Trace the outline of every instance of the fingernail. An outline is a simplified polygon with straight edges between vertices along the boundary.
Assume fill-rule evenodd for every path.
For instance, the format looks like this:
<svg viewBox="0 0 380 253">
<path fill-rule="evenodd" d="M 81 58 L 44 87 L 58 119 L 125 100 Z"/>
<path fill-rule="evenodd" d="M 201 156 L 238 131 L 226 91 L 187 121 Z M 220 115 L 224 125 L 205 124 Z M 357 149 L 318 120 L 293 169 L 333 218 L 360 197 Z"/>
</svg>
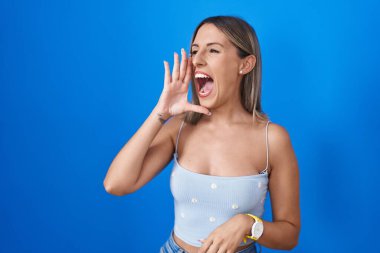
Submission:
<svg viewBox="0 0 380 253">
<path fill-rule="evenodd" d="M 184 48 L 181 48 L 181 52 L 184 53 L 185 52 Z"/>
</svg>

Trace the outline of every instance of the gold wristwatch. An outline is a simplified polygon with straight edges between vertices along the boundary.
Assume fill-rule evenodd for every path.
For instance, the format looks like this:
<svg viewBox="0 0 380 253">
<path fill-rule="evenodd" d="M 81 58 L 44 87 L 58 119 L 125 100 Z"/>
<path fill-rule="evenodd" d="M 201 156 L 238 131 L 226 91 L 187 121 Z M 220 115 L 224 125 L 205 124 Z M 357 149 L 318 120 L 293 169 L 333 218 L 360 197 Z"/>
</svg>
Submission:
<svg viewBox="0 0 380 253">
<path fill-rule="evenodd" d="M 254 224 L 252 226 L 251 231 L 251 235 L 249 236 L 250 235 L 245 236 L 244 241 L 245 244 L 246 242 L 246 238 L 253 239 L 251 240 L 257 241 L 261 236 L 263 234 L 264 228 L 262 220 L 258 217 L 254 215 L 248 214 L 246 214 L 255 220 Z"/>
</svg>

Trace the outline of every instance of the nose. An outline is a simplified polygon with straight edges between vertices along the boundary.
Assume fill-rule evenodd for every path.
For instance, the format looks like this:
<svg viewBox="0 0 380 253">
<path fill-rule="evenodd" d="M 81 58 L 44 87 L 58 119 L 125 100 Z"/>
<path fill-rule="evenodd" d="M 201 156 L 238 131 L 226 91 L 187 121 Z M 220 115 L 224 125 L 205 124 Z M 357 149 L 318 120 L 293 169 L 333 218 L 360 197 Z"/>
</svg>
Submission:
<svg viewBox="0 0 380 253">
<path fill-rule="evenodd" d="M 203 66 L 207 63 L 206 62 L 203 56 L 202 52 L 200 52 L 200 50 L 194 55 L 192 55 L 193 66 L 196 67 Z"/>
</svg>

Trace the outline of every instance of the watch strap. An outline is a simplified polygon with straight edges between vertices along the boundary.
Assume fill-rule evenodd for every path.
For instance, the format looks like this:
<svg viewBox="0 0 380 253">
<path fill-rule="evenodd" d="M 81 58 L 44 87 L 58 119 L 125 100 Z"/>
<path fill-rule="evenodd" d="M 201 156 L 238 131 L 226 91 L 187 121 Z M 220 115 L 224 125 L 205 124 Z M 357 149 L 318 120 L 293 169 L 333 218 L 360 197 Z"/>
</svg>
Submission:
<svg viewBox="0 0 380 253">
<path fill-rule="evenodd" d="M 254 225 L 257 221 L 258 222 L 262 223 L 262 220 L 258 217 L 254 215 L 246 213 L 245 215 L 249 216 L 255 220 L 255 221 Z M 244 243 L 246 243 L 247 238 L 251 239 L 255 241 L 259 239 L 257 238 L 252 235 L 246 235 L 243 239 Z"/>
</svg>

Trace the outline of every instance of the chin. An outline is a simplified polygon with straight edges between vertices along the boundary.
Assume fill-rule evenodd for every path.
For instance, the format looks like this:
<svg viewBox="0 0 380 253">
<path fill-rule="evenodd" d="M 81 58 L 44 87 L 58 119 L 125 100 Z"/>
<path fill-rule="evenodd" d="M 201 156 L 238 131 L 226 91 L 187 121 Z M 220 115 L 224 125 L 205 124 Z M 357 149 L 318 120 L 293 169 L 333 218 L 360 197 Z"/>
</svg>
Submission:
<svg viewBox="0 0 380 253">
<path fill-rule="evenodd" d="M 216 99 L 214 98 L 209 98 L 205 99 L 199 98 L 199 101 L 200 105 L 209 109 L 211 109 L 215 107 Z"/>
</svg>

